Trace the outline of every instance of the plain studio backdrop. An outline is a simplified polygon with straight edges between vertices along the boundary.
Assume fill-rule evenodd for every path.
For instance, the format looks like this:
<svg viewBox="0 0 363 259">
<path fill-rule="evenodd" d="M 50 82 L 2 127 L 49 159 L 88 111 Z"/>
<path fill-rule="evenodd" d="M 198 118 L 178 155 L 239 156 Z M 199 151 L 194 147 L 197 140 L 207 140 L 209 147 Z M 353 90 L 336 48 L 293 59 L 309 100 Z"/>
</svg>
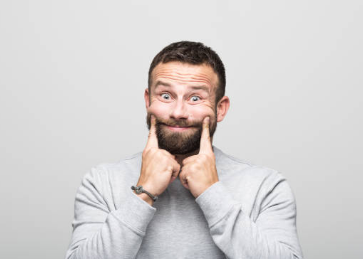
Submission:
<svg viewBox="0 0 363 259">
<path fill-rule="evenodd" d="M 1 206 L 0 258 L 64 258 L 71 237 L 74 199 L 82 178 L 92 167 L 105 162 L 115 162 L 132 154 L 142 151 L 147 139 L 146 115 L 143 94 L 147 84 L 148 67 L 154 55 L 169 43 L 181 40 L 201 41 L 215 49 L 225 63 L 227 74 L 227 94 L 231 100 L 231 107 L 225 120 L 218 125 L 214 144 L 229 154 L 250 162 L 279 170 L 288 180 L 295 194 L 298 208 L 298 230 L 305 258 L 356 259 L 363 257 L 362 147 L 363 59 L 363 2 L 322 0 L 296 1 L 291 0 L 279 1 L 127 1 L 21 1 L 1 0 L 0 5 L 0 107 Z"/>
</svg>

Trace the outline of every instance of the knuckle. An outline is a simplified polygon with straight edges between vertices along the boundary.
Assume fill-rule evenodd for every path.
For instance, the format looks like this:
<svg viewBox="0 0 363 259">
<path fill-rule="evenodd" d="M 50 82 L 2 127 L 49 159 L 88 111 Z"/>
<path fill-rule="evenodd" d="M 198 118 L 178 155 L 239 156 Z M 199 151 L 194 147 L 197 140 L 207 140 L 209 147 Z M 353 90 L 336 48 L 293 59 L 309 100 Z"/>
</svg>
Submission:
<svg viewBox="0 0 363 259">
<path fill-rule="evenodd" d="M 181 167 L 178 163 L 176 166 L 177 171 L 179 172 L 181 168 Z"/>
<path fill-rule="evenodd" d="M 198 155 L 197 162 L 199 163 L 203 163 L 207 161 L 207 159 L 206 155 L 202 154 L 199 156 Z"/>
<path fill-rule="evenodd" d="M 211 159 L 214 159 L 214 153 L 210 154 L 203 154 L 201 157 L 201 161 L 205 162 Z"/>
<path fill-rule="evenodd" d="M 186 174 L 184 169 L 183 168 L 179 174 L 179 177 L 182 178 L 184 178 L 185 174 Z"/>
<path fill-rule="evenodd" d="M 148 148 L 144 149 L 144 150 L 142 154 L 143 159 L 144 158 L 150 155 L 153 155 L 155 152 L 155 148 Z"/>
<path fill-rule="evenodd" d="M 196 164 L 192 164 L 189 169 L 190 171 L 194 171 L 192 172 L 198 171 L 199 167 L 199 165 L 195 163 Z"/>
<path fill-rule="evenodd" d="M 149 149 L 144 149 L 142 153 L 142 157 L 143 159 L 148 155 L 149 151 Z"/>
<path fill-rule="evenodd" d="M 168 157 L 172 157 L 172 155 L 167 151 L 163 149 L 160 149 L 160 151 L 164 156 Z"/>
<path fill-rule="evenodd" d="M 167 154 L 165 150 L 161 149 L 159 150 L 159 154 L 165 156 Z"/>
<path fill-rule="evenodd" d="M 153 148 L 151 151 L 153 155 L 154 156 L 158 159 L 161 159 L 163 156 L 162 152 L 160 152 L 162 151 L 156 148 Z"/>
</svg>

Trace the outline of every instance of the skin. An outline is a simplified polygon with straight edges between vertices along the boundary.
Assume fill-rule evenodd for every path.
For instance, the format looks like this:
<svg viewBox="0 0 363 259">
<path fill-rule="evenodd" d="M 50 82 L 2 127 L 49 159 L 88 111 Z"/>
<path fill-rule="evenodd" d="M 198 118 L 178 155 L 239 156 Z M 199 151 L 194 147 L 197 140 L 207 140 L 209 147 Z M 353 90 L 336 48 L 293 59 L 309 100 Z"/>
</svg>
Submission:
<svg viewBox="0 0 363 259">
<path fill-rule="evenodd" d="M 229 99 L 226 95 L 216 104 L 215 99 L 216 90 L 218 86 L 218 76 L 209 65 L 194 65 L 177 62 L 159 63 L 153 70 L 150 91 L 146 88 L 144 96 L 147 112 L 151 117 L 151 123 L 148 140 L 142 156 L 142 165 L 138 185 L 142 185 L 144 189 L 155 195 L 159 195 L 163 193 L 170 183 L 178 177 L 185 188 L 189 189 L 195 199 L 208 188 L 219 180 L 215 162 L 215 158 L 212 147 L 212 139 L 210 135 L 210 126 L 224 120 L 230 104 Z M 184 121 L 188 125 L 198 122 L 202 124 L 202 135 L 200 141 L 200 149 L 185 155 L 172 154 L 158 147 L 158 141 L 156 133 L 156 119 L 165 121 L 172 120 Z M 198 130 L 194 127 L 169 125 L 163 125 L 163 130 L 167 133 L 193 134 Z M 139 194 L 140 198 L 152 205 L 153 201 L 147 194 Z"/>
</svg>

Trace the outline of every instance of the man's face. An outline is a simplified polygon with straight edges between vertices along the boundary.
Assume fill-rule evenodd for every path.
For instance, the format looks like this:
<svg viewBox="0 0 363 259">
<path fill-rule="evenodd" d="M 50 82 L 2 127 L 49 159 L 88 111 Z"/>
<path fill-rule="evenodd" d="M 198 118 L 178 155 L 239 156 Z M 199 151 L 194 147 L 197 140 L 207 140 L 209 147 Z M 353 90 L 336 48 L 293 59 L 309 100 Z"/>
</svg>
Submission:
<svg viewBox="0 0 363 259">
<path fill-rule="evenodd" d="M 218 85 L 218 76 L 209 65 L 194 65 L 177 62 L 170 62 L 168 63 L 161 63 L 156 66 L 152 72 L 152 78 L 150 92 L 145 90 L 145 99 L 147 111 L 147 123 L 150 130 L 150 116 L 154 115 L 157 123 L 156 125 L 159 147 L 168 151 L 173 154 L 187 154 L 199 149 L 201 136 L 203 119 L 208 116 L 210 117 L 210 136 L 212 137 L 216 127 L 218 118 L 215 100 L 216 98 L 216 89 Z"/>
</svg>

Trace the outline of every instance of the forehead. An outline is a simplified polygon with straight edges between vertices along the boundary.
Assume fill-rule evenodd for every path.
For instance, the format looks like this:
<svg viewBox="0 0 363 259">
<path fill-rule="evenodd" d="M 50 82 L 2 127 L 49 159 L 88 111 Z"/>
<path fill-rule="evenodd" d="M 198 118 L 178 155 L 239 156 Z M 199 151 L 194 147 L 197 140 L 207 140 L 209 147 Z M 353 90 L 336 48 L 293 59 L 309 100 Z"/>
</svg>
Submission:
<svg viewBox="0 0 363 259">
<path fill-rule="evenodd" d="M 211 66 L 204 64 L 197 65 L 179 62 L 169 62 L 167 63 L 159 63 L 153 70 L 151 76 L 151 86 L 154 86 L 156 82 L 161 81 L 159 80 L 165 81 L 171 84 L 183 84 L 192 86 L 201 85 L 207 86 L 211 89 L 215 89 L 218 85 L 218 77 Z"/>
</svg>

